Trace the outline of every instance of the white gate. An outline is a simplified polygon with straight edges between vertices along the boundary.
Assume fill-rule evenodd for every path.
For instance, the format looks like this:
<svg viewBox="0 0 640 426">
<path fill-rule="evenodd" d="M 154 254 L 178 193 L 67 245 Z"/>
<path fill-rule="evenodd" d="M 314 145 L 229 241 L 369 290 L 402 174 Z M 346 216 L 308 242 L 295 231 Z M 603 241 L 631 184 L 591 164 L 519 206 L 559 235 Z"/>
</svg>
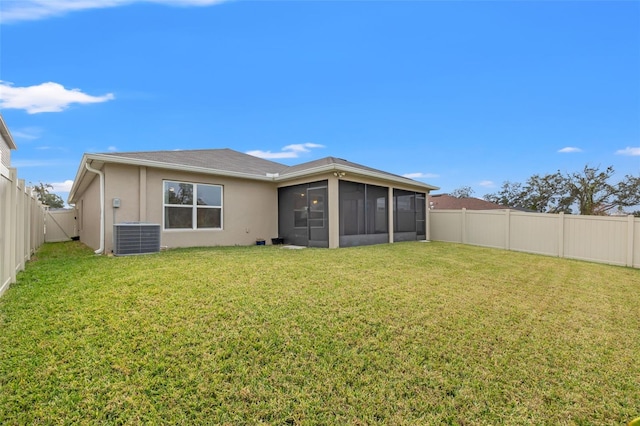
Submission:
<svg viewBox="0 0 640 426">
<path fill-rule="evenodd" d="M 68 241 L 78 236 L 78 233 L 75 209 L 65 209 L 63 210 L 47 210 L 45 217 L 45 242 L 57 242 Z"/>
</svg>

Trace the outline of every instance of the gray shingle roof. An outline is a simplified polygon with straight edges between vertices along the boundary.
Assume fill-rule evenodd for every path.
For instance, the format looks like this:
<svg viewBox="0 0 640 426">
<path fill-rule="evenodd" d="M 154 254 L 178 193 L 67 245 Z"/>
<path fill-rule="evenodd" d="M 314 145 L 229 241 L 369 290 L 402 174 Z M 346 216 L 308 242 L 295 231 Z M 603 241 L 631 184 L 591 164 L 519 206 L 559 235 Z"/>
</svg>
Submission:
<svg viewBox="0 0 640 426">
<path fill-rule="evenodd" d="M 326 157 L 320 159 L 294 166 L 289 167 L 280 174 L 283 176 L 297 172 L 301 172 L 324 166 L 331 165 L 347 166 L 365 171 L 383 174 L 392 177 L 398 178 L 403 176 L 393 174 L 377 169 L 376 169 L 335 157 Z"/>
<path fill-rule="evenodd" d="M 142 165 L 161 168 L 173 168 L 188 169 L 205 173 L 234 175 L 247 178 L 284 180 L 297 178 L 302 176 L 328 172 L 332 170 L 365 175 L 428 188 L 432 190 L 439 188 L 404 177 L 334 157 L 327 157 L 298 165 L 290 166 L 260 158 L 230 149 L 219 149 L 150 151 L 85 154 L 86 161 L 109 161 L 132 164 Z M 85 173 L 82 166 L 80 173 Z"/>
<path fill-rule="evenodd" d="M 224 149 L 182 150 L 162 151 L 152 151 L 103 153 L 102 155 L 134 160 L 138 160 L 192 167 L 196 167 L 263 176 L 277 173 L 282 176 L 302 172 L 324 166 L 333 165 L 347 166 L 365 171 L 385 174 L 391 177 L 400 177 L 400 176 L 338 158 L 334 157 L 328 157 L 293 166 L 289 166 L 226 148 Z"/>
<path fill-rule="evenodd" d="M 253 156 L 229 149 L 204 149 L 200 150 L 147 151 L 135 152 L 123 152 L 100 154 L 105 155 L 134 160 L 139 160 L 193 167 L 198 167 L 224 171 L 252 174 L 258 176 L 264 176 L 268 173 L 280 173 L 289 168 L 288 166 Z"/>
<path fill-rule="evenodd" d="M 117 152 L 85 154 L 78 170 L 69 198 L 73 202 L 75 195 L 81 187 L 86 187 L 89 181 L 82 178 L 86 174 L 85 165 L 93 165 L 99 169 L 101 163 L 108 162 L 163 168 L 174 168 L 202 173 L 226 175 L 250 179 L 282 181 L 327 172 L 332 170 L 365 175 L 411 185 L 429 190 L 435 190 L 439 188 L 404 177 L 334 157 L 328 157 L 293 166 L 289 166 L 229 149 L 204 149 L 200 150 L 143 151 L 137 152 Z"/>
</svg>

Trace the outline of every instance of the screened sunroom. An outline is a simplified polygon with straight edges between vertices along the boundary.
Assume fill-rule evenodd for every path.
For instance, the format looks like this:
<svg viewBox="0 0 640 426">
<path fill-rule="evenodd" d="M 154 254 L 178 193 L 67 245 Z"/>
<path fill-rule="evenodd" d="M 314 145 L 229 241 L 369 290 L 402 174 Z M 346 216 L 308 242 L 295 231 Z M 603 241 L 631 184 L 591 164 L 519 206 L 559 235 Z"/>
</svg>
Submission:
<svg viewBox="0 0 640 426">
<path fill-rule="evenodd" d="M 279 188 L 278 196 L 279 214 L 279 237 L 289 244 L 312 247 L 329 247 L 329 234 L 337 226 L 339 246 L 345 247 L 389 243 L 395 241 L 411 241 L 426 239 L 426 194 L 398 189 L 372 184 L 343 180 L 339 180 L 337 187 L 338 195 L 332 204 L 329 194 L 329 182 L 325 180 Z M 330 217 L 337 218 L 338 224 L 330 223 Z M 332 209 L 338 209 L 337 215 L 330 215 Z M 394 238 L 389 238 L 392 231 Z"/>
</svg>

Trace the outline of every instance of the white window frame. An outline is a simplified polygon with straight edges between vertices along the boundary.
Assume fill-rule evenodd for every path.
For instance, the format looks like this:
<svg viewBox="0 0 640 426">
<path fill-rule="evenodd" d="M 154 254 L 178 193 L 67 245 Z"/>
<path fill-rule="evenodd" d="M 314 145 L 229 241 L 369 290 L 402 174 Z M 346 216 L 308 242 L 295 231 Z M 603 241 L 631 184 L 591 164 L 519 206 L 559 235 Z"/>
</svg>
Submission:
<svg viewBox="0 0 640 426">
<path fill-rule="evenodd" d="M 163 220 L 162 224 L 164 232 L 201 231 L 220 231 L 224 229 L 224 185 L 207 183 L 182 181 L 165 179 L 162 184 L 162 212 Z M 193 198 L 191 205 L 180 204 L 182 205 L 165 203 L 166 183 L 193 185 Z M 192 228 L 166 228 L 166 207 L 192 208 Z M 197 205 L 197 191 L 198 185 L 200 185 L 220 188 L 220 206 Z M 198 209 L 202 208 L 219 209 L 220 211 L 220 227 L 214 228 L 215 227 L 198 228 L 197 223 L 197 217 Z"/>
</svg>

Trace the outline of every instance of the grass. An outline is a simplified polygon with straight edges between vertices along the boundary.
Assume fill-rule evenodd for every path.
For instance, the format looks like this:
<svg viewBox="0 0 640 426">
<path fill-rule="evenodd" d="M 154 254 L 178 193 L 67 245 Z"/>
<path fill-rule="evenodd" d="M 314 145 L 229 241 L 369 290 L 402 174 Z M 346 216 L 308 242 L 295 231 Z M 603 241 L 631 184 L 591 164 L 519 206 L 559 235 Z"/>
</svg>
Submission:
<svg viewBox="0 0 640 426">
<path fill-rule="evenodd" d="M 0 301 L 0 424 L 304 424 L 624 424 L 640 414 L 640 270 L 445 243 L 406 243 L 344 249 L 285 250 L 272 246 L 172 250 L 154 255 L 115 258 L 96 255 L 77 242 L 44 245 Z"/>
</svg>

